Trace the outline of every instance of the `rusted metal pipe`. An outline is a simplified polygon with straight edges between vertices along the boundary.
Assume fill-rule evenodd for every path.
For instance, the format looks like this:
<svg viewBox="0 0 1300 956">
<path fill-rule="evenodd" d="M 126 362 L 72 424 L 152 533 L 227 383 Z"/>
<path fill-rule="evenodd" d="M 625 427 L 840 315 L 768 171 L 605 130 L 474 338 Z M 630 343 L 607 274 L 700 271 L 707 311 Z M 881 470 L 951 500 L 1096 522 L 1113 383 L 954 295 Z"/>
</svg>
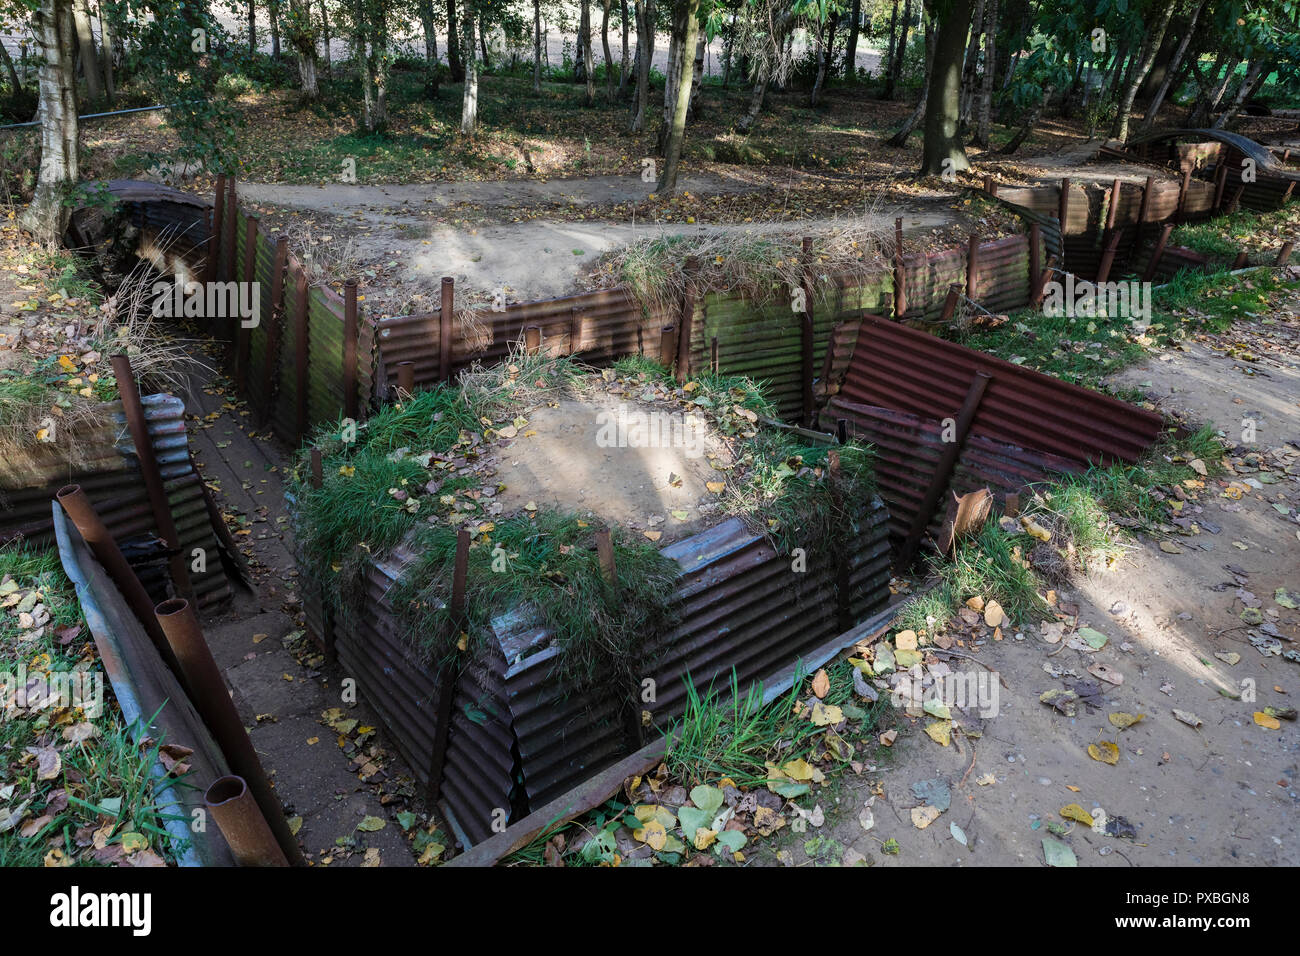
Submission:
<svg viewBox="0 0 1300 956">
<path fill-rule="evenodd" d="M 1045 286 L 1050 279 L 1055 269 L 1056 259 L 1055 255 L 1049 255 L 1045 267 L 1038 277 L 1031 291 L 1030 302 L 1031 306 L 1035 308 L 1041 307 Z"/>
<path fill-rule="evenodd" d="M 1030 225 L 1030 249 L 1028 282 L 1031 289 L 1041 273 L 1041 227 L 1039 223 L 1035 222 Z"/>
<path fill-rule="evenodd" d="M 974 302 L 976 296 L 978 273 L 979 236 L 975 233 L 971 233 L 968 240 L 967 260 L 966 291 L 966 296 Z"/>
<path fill-rule="evenodd" d="M 310 483 L 311 487 L 318 489 L 323 486 L 323 460 L 321 451 L 319 447 L 313 446 L 310 453 Z"/>
<path fill-rule="evenodd" d="M 961 287 L 957 284 L 950 284 L 940 318 L 940 323 L 947 323 L 953 318 L 961 295 Z"/>
<path fill-rule="evenodd" d="M 1245 267 L 1248 261 L 1248 252 L 1241 249 L 1234 260 L 1232 267 L 1232 271 L 1235 271 Z"/>
<path fill-rule="evenodd" d="M 1288 240 L 1281 248 L 1276 263 L 1277 266 L 1283 266 L 1287 264 L 1293 251 L 1294 241 Z"/>
<path fill-rule="evenodd" d="M 454 277 L 444 276 L 441 280 L 441 294 L 439 318 L 439 381 L 446 382 L 450 380 L 451 375 L 454 297 Z"/>
<path fill-rule="evenodd" d="M 676 329 L 675 325 L 665 325 L 661 327 L 659 347 L 659 362 L 672 370 L 677 354 Z"/>
<path fill-rule="evenodd" d="M 988 384 L 991 380 L 991 374 L 981 369 L 975 372 L 962 405 L 955 420 L 953 440 L 946 443 L 909 532 L 901 549 L 896 568 L 902 570 L 909 567 L 916 555 L 926 528 L 933 516 L 951 479 L 953 469 L 959 457 Z"/>
<path fill-rule="evenodd" d="M 1150 205 L 1154 189 L 1154 176 L 1148 176 L 1143 187 L 1137 222 L 1134 231 L 1133 243 L 1130 249 L 1130 258 L 1135 257 L 1144 236 L 1145 226 L 1149 216 Z"/>
<path fill-rule="evenodd" d="M 244 325 L 244 315 L 236 318 L 235 330 L 236 342 L 234 373 L 233 377 L 237 387 L 248 391 L 246 382 L 251 349 L 251 328 Z M 254 282 L 256 277 L 256 256 L 260 239 L 259 217 L 250 214 L 246 218 L 244 258 L 242 281 L 249 283 Z"/>
<path fill-rule="evenodd" d="M 1150 282 L 1155 276 L 1170 235 L 1174 228 L 1174 223 L 1166 223 L 1163 227 L 1143 277 L 1143 281 Z"/>
<path fill-rule="evenodd" d="M 226 210 L 226 177 L 224 173 L 218 173 L 215 185 L 212 226 L 211 257 L 210 262 L 205 265 L 205 282 L 213 282 L 219 280 L 221 273 L 221 261 Z"/>
<path fill-rule="evenodd" d="M 530 355 L 536 355 L 541 351 L 542 333 L 541 326 L 533 325 L 524 328 L 524 340 L 525 352 Z"/>
<path fill-rule="evenodd" d="M 453 704 L 459 677 L 460 665 L 458 659 L 443 663 L 439 681 L 440 687 L 435 725 L 430 758 L 429 777 L 429 801 L 436 804 L 440 796 L 442 780 L 445 764 Z M 453 626 L 458 629 L 463 625 L 469 551 L 471 536 L 467 529 L 460 529 L 457 535 L 457 548 L 454 561 L 452 591 L 448 605 Z"/>
<path fill-rule="evenodd" d="M 405 361 L 397 363 L 397 386 L 399 391 L 408 395 L 413 394 L 415 385 L 415 363 L 412 361 Z"/>
<path fill-rule="evenodd" d="M 812 238 L 806 236 L 802 238 L 801 249 L 802 266 L 801 279 L 801 286 L 803 293 L 803 309 L 801 315 L 801 368 L 802 390 L 802 424 L 806 427 L 810 427 L 816 414 L 814 387 L 815 343 L 815 330 L 813 314 L 812 262 Z"/>
<path fill-rule="evenodd" d="M 343 366 L 342 371 L 344 394 L 344 416 L 356 420 L 358 414 L 357 371 L 358 319 L 358 284 L 356 278 L 349 278 L 344 284 Z"/>
<path fill-rule="evenodd" d="M 217 779 L 206 791 L 204 797 L 205 806 L 216 822 L 240 867 L 287 867 L 289 863 L 243 778 L 237 775 L 229 775 Z"/>
<path fill-rule="evenodd" d="M 1192 169 L 1189 165 L 1183 172 L 1180 184 L 1175 217 L 1176 222 L 1181 223 L 1186 222 L 1186 204 L 1187 194 L 1189 189 Z"/>
<path fill-rule="evenodd" d="M 1067 228 L 1067 223 L 1069 204 L 1069 195 L 1071 184 L 1071 179 L 1067 177 L 1061 179 L 1060 193 L 1058 201 L 1058 214 L 1063 246 Z"/>
<path fill-rule="evenodd" d="M 177 669 L 176 661 L 165 635 L 153 613 L 154 603 L 123 555 L 93 506 L 79 485 L 71 484 L 60 489 L 56 494 L 57 499 L 85 542 L 125 599 L 163 659 L 173 671 Z"/>
<path fill-rule="evenodd" d="M 308 301 L 308 280 L 304 269 L 299 268 L 295 275 L 295 294 L 296 298 L 294 312 L 296 397 L 296 435 L 299 440 L 306 435 L 308 426 L 309 360 Z"/>
<path fill-rule="evenodd" d="M 690 349 L 696 298 L 696 291 L 694 278 L 698 270 L 698 258 L 690 255 L 685 261 L 684 266 L 685 285 L 682 303 L 682 314 L 679 322 L 676 361 L 673 367 L 674 376 L 680 380 L 690 376 Z"/>
<path fill-rule="evenodd" d="M 906 312 L 905 273 L 903 258 L 903 231 L 902 218 L 898 217 L 895 223 L 894 278 L 894 316 L 897 321 L 902 321 Z"/>
<path fill-rule="evenodd" d="M 1096 282 L 1101 283 L 1106 281 L 1113 264 L 1122 233 L 1118 230 L 1111 230 L 1099 265 Z"/>
<path fill-rule="evenodd" d="M 282 805 L 272 789 L 232 700 L 227 686 L 204 638 L 192 605 L 183 599 L 171 599 L 156 605 L 154 613 L 178 664 L 179 672 L 194 706 L 225 756 L 232 770 L 244 779 L 286 859 L 297 865 L 303 865 L 301 851 L 289 828 Z"/>
<path fill-rule="evenodd" d="M 275 383 L 278 361 L 285 300 L 285 273 L 287 268 L 289 238 L 281 234 L 276 241 L 275 255 L 272 270 L 271 304 L 272 310 L 266 334 L 266 341 L 263 359 L 261 407 L 258 411 L 258 426 L 262 428 L 274 413 Z"/>
<path fill-rule="evenodd" d="M 607 527 L 597 531 L 595 537 L 599 564 L 604 578 L 607 584 L 612 587 L 616 587 L 617 583 L 615 560 L 615 555 L 613 547 L 611 533 Z"/>
<path fill-rule="evenodd" d="M 181 539 L 176 527 L 150 437 L 139 392 L 129 358 L 126 354 L 118 353 L 110 359 L 131 437 L 136 451 L 146 491 L 160 536 L 170 551 L 169 566 L 176 593 L 194 598 L 185 557 L 181 552 Z"/>
</svg>

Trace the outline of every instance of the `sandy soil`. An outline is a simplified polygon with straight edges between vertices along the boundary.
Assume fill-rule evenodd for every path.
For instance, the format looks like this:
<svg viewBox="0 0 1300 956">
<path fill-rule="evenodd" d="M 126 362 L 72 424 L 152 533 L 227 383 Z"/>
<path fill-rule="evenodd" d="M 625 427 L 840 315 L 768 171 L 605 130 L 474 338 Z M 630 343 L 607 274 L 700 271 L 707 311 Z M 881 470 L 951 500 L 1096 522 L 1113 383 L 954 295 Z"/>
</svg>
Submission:
<svg viewBox="0 0 1300 956">
<path fill-rule="evenodd" d="M 621 408 L 624 421 L 632 422 L 636 412 L 655 412 L 654 406 L 622 401 L 599 392 L 588 399 L 565 399 L 521 413 L 528 421 L 508 449 L 502 453 L 495 480 L 507 486 L 496 499 L 508 513 L 533 502 L 539 507 L 578 513 L 590 512 L 606 523 L 660 535 L 657 543 L 661 545 L 703 530 L 716 497 L 707 491 L 706 482 L 718 480 L 719 474 L 710 464 L 709 454 L 719 455 L 725 463 L 730 457 L 706 426 L 688 427 L 682 416 L 646 420 L 646 426 L 655 428 L 652 446 L 630 447 L 641 440 L 628 428 L 622 432 L 623 446 L 616 445 Z"/>
<path fill-rule="evenodd" d="M 1109 641 L 1096 653 L 1045 642 L 1033 620 L 1006 629 L 1007 639 L 964 648 L 1002 677 L 996 715 L 983 717 L 974 705 L 953 714 L 977 736 L 940 746 L 921 732 L 925 722 L 898 714 L 899 742 L 873 757 L 877 767 L 849 780 L 837 793 L 838 806 L 821 830 L 790 835 L 777 846 L 788 865 L 811 862 L 804 843 L 818 835 L 836 841 L 830 859 L 889 865 L 1044 865 L 1043 837 L 1069 844 L 1081 866 L 1201 865 L 1299 865 L 1300 835 L 1293 826 L 1300 803 L 1300 740 L 1298 724 L 1284 720 L 1276 731 L 1255 724 L 1253 714 L 1266 706 L 1295 707 L 1300 694 L 1300 665 L 1256 645 L 1294 651 L 1300 644 L 1300 612 L 1277 603 L 1277 588 L 1300 591 L 1300 393 L 1295 379 L 1300 353 L 1293 347 L 1270 349 L 1267 366 L 1243 376 L 1239 362 L 1197 347 L 1162 357 L 1119 376 L 1129 384 L 1149 382 L 1162 407 L 1185 409 L 1194 420 L 1233 423 L 1248 409 L 1261 415 L 1257 442 L 1236 449 L 1237 459 L 1252 451 L 1262 456 L 1262 471 L 1244 465 L 1211 486 L 1191 510 L 1203 533 L 1171 539 L 1178 553 L 1167 553 L 1146 540 L 1111 573 L 1098 573 L 1061 592 L 1061 600 L 1078 604 L 1078 624 L 1103 632 Z M 1039 702 L 1039 695 L 1072 679 L 1071 673 L 1101 685 L 1103 699 L 1095 710 L 1081 704 L 1071 718 Z M 951 794 L 951 807 L 925 829 L 915 828 L 909 811 L 921 804 L 912 785 L 939 779 Z M 1134 838 L 1107 836 L 1059 816 L 1068 804 L 1125 818 L 1136 829 Z M 1299 328 L 1294 301 L 1269 331 L 1274 342 L 1292 340 Z M 1090 759 L 1086 746 L 1105 740 L 1119 744 L 1117 766 Z M 1107 719 L 1113 711 L 1147 715 L 1139 724 L 1119 732 Z M 1090 676 L 1087 669 L 1100 662 L 1124 679 L 1118 687 Z M 1242 323 L 1236 336 L 1257 341 L 1264 334 L 1255 323 Z M 1175 718 L 1174 708 L 1194 713 L 1203 722 L 1196 729 Z M 897 856 L 881 853 L 882 842 L 894 838 L 902 848 Z M 1234 480 L 1246 491 L 1237 501 L 1224 486 Z M 860 818 L 869 800 L 872 829 L 865 831 Z M 984 667 L 956 660 L 952 668 L 985 672 Z M 1071 828 L 1063 837 L 1049 833 L 1048 822 Z M 957 841 L 950 824 L 959 826 L 970 846 Z M 1254 627 L 1243 616 L 1251 609 L 1261 616 Z"/>
<path fill-rule="evenodd" d="M 443 275 L 454 275 L 458 286 L 486 294 L 504 288 L 509 302 L 546 299 L 577 291 L 601 255 L 640 239 L 668 235 L 728 233 L 815 232 L 845 226 L 846 219 L 817 219 L 798 222 L 696 225 L 598 221 L 510 221 L 512 206 L 550 205 L 595 207 L 643 199 L 654 187 L 637 176 L 604 176 L 571 179 L 442 183 L 418 185 L 363 185 L 291 186 L 276 184 L 240 184 L 241 196 L 264 209 L 276 209 L 316 218 L 315 234 L 332 236 L 338 246 L 348 245 L 347 256 L 361 264 L 381 262 L 407 263 L 404 282 L 367 295 L 371 308 L 399 308 L 405 294 L 432 287 Z M 853 220 L 884 232 L 891 231 L 896 216 L 903 216 L 905 234 L 915 235 L 953 223 L 956 215 L 942 204 L 929 203 L 879 207 Z M 681 188 L 699 196 L 732 195 L 777 188 L 735 175 L 713 174 L 685 179 Z M 480 225 L 451 226 L 442 221 L 450 210 L 467 206 L 488 220 Z"/>
</svg>

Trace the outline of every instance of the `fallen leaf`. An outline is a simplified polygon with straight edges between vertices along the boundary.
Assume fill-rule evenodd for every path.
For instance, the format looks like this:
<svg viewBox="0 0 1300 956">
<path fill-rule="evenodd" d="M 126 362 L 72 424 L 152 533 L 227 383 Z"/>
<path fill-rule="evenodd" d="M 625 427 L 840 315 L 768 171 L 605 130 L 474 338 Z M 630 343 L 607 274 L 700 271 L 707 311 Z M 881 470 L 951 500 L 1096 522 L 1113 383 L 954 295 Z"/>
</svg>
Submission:
<svg viewBox="0 0 1300 956">
<path fill-rule="evenodd" d="M 1117 765 L 1119 758 L 1119 748 L 1115 743 L 1108 741 L 1100 741 L 1100 742 L 1088 745 L 1087 752 L 1092 759 L 1111 765 Z"/>
</svg>

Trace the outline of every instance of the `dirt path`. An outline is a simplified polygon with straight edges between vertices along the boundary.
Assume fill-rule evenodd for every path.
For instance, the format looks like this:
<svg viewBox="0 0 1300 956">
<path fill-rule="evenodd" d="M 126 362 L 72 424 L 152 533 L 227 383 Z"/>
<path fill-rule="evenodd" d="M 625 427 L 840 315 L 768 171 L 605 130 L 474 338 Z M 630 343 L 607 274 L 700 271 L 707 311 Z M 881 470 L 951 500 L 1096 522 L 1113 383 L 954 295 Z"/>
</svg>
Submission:
<svg viewBox="0 0 1300 956">
<path fill-rule="evenodd" d="M 1296 386 L 1300 302 L 1294 302 L 1269 325 L 1246 323 L 1235 329 L 1236 337 L 1259 344 L 1268 337 L 1267 360 L 1242 375 L 1242 361 L 1198 347 L 1162 356 L 1119 377 L 1130 384 L 1149 382 L 1162 407 L 1185 409 L 1197 420 L 1235 425 L 1246 409 L 1260 415 L 1256 441 L 1233 449 L 1234 472 L 1210 482 L 1186 504 L 1185 535 L 1170 538 L 1171 554 L 1145 539 L 1113 572 L 1094 575 L 1061 592 L 1060 602 L 1077 604 L 1077 624 L 1103 633 L 1108 641 L 1096 652 L 1045 641 L 1036 621 L 1019 622 L 997 643 L 982 624 L 969 630 L 963 650 L 1002 675 L 994 716 L 971 705 L 953 714 L 971 735 L 941 747 L 922 732 L 928 718 L 912 719 L 898 712 L 899 742 L 874 758 L 879 768 L 852 779 L 840 790 L 838 810 L 821 829 L 786 838 L 784 863 L 863 858 L 882 865 L 1044 865 L 1043 837 L 1068 844 L 1081 865 L 1299 865 L 1300 835 L 1293 826 L 1300 803 L 1300 726 L 1282 719 L 1279 730 L 1258 726 L 1252 716 L 1266 707 L 1295 707 L 1300 696 L 1300 664 L 1280 655 L 1300 649 L 1300 615 L 1290 597 L 1300 590 L 1300 391 Z M 1102 688 L 1097 708 L 1080 703 L 1071 717 L 1040 702 L 1039 695 L 1083 679 Z M 1059 815 L 1070 803 L 1132 824 L 1133 837 L 1108 836 Z M 950 794 L 950 807 L 923 830 L 913 825 L 911 809 L 933 801 L 936 791 Z M 1088 744 L 1117 742 L 1118 764 L 1111 766 L 1089 757 Z M 1143 721 L 1121 732 L 1107 718 L 1112 713 L 1145 714 Z M 1088 674 L 1099 663 L 1123 678 L 1118 687 Z M 985 667 L 955 660 L 953 670 L 987 674 Z M 1173 709 L 1195 713 L 1199 728 L 1179 721 Z M 902 847 L 896 857 L 880 850 L 891 837 Z M 870 831 L 859 819 L 869 800 Z M 950 825 L 958 826 L 969 845 L 961 845 Z M 1048 825 L 1069 830 L 1056 836 Z"/>
<path fill-rule="evenodd" d="M 350 706 L 341 700 L 338 677 L 303 633 L 291 539 L 283 507 L 283 458 L 277 445 L 267 437 L 249 437 L 253 428 L 246 408 L 226 398 L 227 381 L 195 381 L 186 397 L 193 454 L 222 511 L 236 521 L 235 536 L 253 573 L 255 593 L 237 589 L 233 608 L 218 617 L 203 621 L 204 631 L 260 757 L 289 815 L 302 821 L 298 835 L 308 859 L 316 865 L 411 865 L 414 857 L 392 813 L 405 807 L 412 790 L 408 771 L 376 734 L 362 731 L 379 723 L 365 706 Z M 205 344 L 207 365 L 218 368 L 222 361 L 214 346 Z M 370 831 L 357 829 L 367 817 L 384 822 L 382 828 Z"/>
</svg>

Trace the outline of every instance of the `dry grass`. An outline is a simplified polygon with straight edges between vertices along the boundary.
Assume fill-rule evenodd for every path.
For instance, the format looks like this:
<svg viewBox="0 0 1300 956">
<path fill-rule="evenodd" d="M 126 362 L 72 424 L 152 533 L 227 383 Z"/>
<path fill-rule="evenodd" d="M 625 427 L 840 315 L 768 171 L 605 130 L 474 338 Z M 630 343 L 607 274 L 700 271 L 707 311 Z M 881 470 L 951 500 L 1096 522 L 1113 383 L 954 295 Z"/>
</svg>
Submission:
<svg viewBox="0 0 1300 956">
<path fill-rule="evenodd" d="M 116 292 L 101 305 L 99 317 L 87 336 L 86 343 L 61 356 L 34 357 L 27 365 L 0 383 L 0 455 L 20 455 L 36 441 L 60 447 L 70 460 L 76 460 L 80 437 L 103 422 L 109 413 L 107 403 L 118 397 L 110 357 L 124 352 L 128 356 L 143 393 L 182 391 L 190 372 L 205 367 L 188 353 L 185 344 L 155 322 L 151 313 L 152 289 L 159 276 L 149 264 L 141 262 L 129 273 Z"/>
<path fill-rule="evenodd" d="M 881 218 L 868 213 L 860 219 L 849 219 L 813 238 L 806 254 L 802 248 L 803 233 L 785 223 L 760 224 L 744 232 L 719 232 L 697 236 L 669 235 L 638 241 L 605 259 L 604 273 L 617 277 L 651 311 L 672 309 L 681 301 L 689 282 L 697 296 L 739 294 L 758 307 L 788 299 L 808 278 L 814 302 L 829 300 L 839 283 L 857 285 L 886 268 L 895 241 L 892 232 L 880 229 Z M 687 271 L 687 259 L 695 259 L 695 272 Z"/>
</svg>

